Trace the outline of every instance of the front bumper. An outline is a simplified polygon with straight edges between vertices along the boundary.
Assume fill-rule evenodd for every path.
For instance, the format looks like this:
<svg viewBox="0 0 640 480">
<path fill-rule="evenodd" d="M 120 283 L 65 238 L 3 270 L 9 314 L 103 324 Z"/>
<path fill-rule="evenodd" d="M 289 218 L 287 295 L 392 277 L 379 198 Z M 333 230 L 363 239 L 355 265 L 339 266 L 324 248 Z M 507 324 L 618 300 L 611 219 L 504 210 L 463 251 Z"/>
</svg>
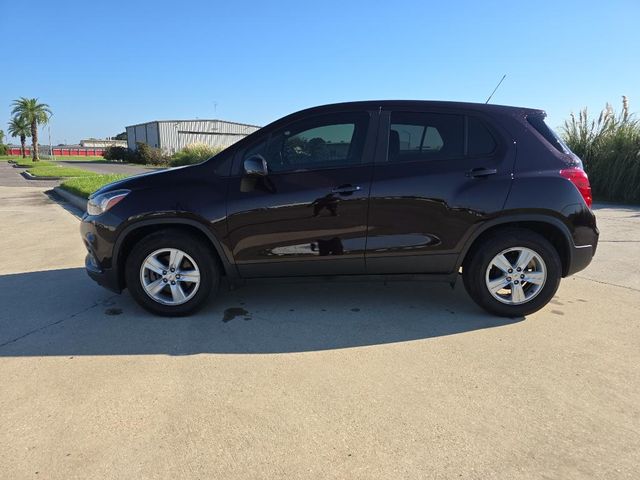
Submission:
<svg viewBox="0 0 640 480">
<path fill-rule="evenodd" d="M 83 242 L 87 251 L 85 259 L 85 268 L 89 276 L 100 285 L 116 293 L 120 293 L 123 290 L 117 270 L 113 268 L 111 256 L 113 249 L 113 229 L 109 227 L 91 220 L 86 214 L 81 223 L 80 228 Z"/>
<path fill-rule="evenodd" d="M 122 289 L 119 282 L 117 273 L 112 269 L 101 269 L 97 264 L 93 255 L 89 251 L 85 259 L 85 268 L 88 276 L 98 283 L 101 286 L 116 293 L 121 293 Z"/>
</svg>

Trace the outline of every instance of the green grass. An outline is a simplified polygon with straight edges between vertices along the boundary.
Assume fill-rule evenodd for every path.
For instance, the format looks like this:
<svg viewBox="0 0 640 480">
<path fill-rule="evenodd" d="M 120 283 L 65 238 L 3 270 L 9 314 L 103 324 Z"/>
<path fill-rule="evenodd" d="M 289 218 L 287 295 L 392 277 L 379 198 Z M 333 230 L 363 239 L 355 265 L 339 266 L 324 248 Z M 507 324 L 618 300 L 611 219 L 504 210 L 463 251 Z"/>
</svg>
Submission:
<svg viewBox="0 0 640 480">
<path fill-rule="evenodd" d="M 36 177 L 59 177 L 63 178 L 91 176 L 96 175 L 92 172 L 72 167 L 62 167 L 54 165 L 52 166 L 36 166 L 28 169 L 27 172 Z"/>
<path fill-rule="evenodd" d="M 96 175 L 74 178 L 65 181 L 59 186 L 62 188 L 76 195 L 86 198 L 92 193 L 105 185 L 127 177 L 127 175 L 115 174 L 96 174 Z"/>
<path fill-rule="evenodd" d="M 26 158 L 24 159 L 20 158 L 15 160 L 16 164 L 20 167 L 30 168 L 31 167 L 50 166 L 54 166 L 55 164 L 51 162 L 41 160 L 37 162 L 33 162 L 30 158 Z"/>
<path fill-rule="evenodd" d="M 4 161 L 15 160 L 21 159 L 21 156 L 5 155 L 0 155 L 0 161 Z"/>
</svg>

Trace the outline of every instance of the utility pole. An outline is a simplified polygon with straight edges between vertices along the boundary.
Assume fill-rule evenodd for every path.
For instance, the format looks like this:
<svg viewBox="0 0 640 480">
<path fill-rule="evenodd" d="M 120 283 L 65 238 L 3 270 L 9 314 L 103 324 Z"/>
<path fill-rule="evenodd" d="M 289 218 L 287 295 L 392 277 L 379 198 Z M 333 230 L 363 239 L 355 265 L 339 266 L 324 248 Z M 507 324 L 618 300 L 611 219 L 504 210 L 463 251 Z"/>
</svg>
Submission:
<svg viewBox="0 0 640 480">
<path fill-rule="evenodd" d="M 51 137 L 51 132 L 50 123 L 48 123 L 48 131 L 49 143 L 50 157 L 52 160 L 54 159 L 52 146 Z"/>
<path fill-rule="evenodd" d="M 50 128 L 51 123 L 51 119 L 53 115 L 54 114 L 50 114 L 48 118 L 47 125 L 48 131 L 49 151 L 49 158 L 53 160 L 54 159 L 51 138 L 51 126 Z"/>
</svg>

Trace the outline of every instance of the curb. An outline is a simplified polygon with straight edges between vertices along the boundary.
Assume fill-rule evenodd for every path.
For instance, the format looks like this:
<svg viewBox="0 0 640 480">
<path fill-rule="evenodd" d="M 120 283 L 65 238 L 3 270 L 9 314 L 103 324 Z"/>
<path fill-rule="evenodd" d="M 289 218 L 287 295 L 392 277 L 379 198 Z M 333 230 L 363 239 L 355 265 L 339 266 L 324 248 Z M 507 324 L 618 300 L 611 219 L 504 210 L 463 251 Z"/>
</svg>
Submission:
<svg viewBox="0 0 640 480">
<path fill-rule="evenodd" d="M 49 176 L 35 176 L 31 174 L 27 171 L 23 171 L 22 173 L 21 171 L 21 175 L 28 180 L 61 180 L 62 178 L 63 177 Z"/>
<path fill-rule="evenodd" d="M 86 211 L 87 201 L 85 198 L 78 196 L 67 191 L 59 187 L 54 187 L 53 190 L 55 193 L 74 206 L 80 209 L 84 212 Z"/>
</svg>

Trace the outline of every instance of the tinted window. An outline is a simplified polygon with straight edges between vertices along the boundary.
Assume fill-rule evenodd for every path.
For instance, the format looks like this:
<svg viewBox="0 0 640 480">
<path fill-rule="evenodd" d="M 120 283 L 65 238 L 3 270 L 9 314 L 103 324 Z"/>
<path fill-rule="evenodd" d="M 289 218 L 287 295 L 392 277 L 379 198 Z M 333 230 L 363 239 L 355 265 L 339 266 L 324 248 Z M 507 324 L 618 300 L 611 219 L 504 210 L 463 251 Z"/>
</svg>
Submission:
<svg viewBox="0 0 640 480">
<path fill-rule="evenodd" d="M 544 120 L 544 115 L 537 114 L 539 115 L 530 115 L 526 117 L 528 121 L 547 141 L 559 151 L 563 153 L 570 153 L 570 149 L 554 131 L 548 126 Z"/>
<path fill-rule="evenodd" d="M 362 153 L 369 115 L 364 114 L 342 114 L 321 117 L 296 123 L 273 135 L 267 150 L 267 160 L 271 171 L 277 172 L 338 167 L 362 163 Z"/>
<path fill-rule="evenodd" d="M 496 143 L 494 138 L 488 129 L 482 121 L 474 117 L 468 117 L 468 135 L 467 154 L 471 156 L 478 156 L 490 154 L 496 149 Z"/>
<path fill-rule="evenodd" d="M 391 116 L 391 123 L 389 145 L 389 161 L 401 161 L 434 160 L 459 157 L 464 156 L 464 116 L 460 115 L 427 113 L 401 112 L 393 112 Z"/>
</svg>

